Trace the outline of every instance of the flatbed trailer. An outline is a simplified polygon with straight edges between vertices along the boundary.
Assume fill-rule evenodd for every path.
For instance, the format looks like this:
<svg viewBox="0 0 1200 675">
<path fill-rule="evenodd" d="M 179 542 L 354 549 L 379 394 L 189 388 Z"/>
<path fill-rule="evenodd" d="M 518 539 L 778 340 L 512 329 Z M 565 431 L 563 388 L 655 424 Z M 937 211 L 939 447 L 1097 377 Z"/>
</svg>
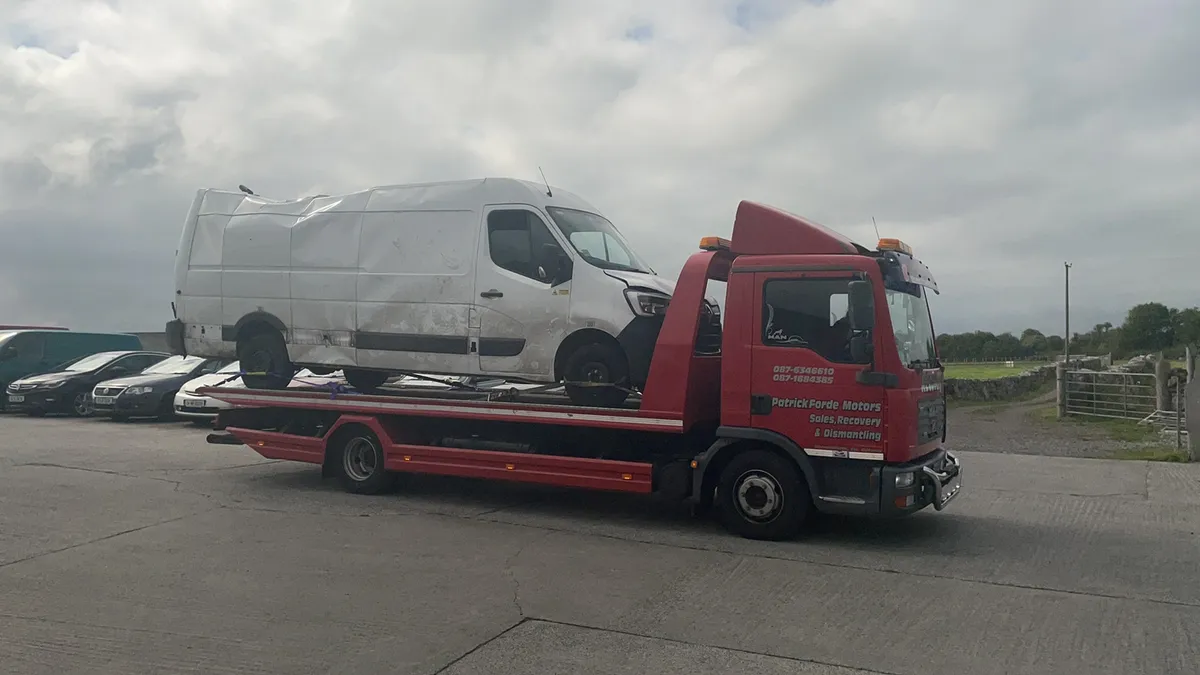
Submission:
<svg viewBox="0 0 1200 675">
<path fill-rule="evenodd" d="M 784 539 L 797 535 L 814 512 L 878 516 L 907 515 L 931 505 L 940 512 L 960 493 L 962 468 L 956 457 L 945 450 L 945 398 L 937 355 L 905 362 L 891 324 L 892 316 L 907 316 L 906 333 L 933 334 L 927 304 L 911 301 L 920 311 L 896 315 L 893 292 L 921 299 L 921 285 L 936 289 L 928 270 L 901 244 L 885 240 L 872 252 L 816 224 L 758 204 L 740 204 L 731 241 L 708 237 L 685 265 L 662 320 L 645 387 L 614 409 L 572 405 L 559 385 L 532 387 L 385 387 L 369 395 L 343 389 L 283 390 L 208 388 L 199 392 L 235 406 L 219 414 L 210 442 L 245 444 L 266 458 L 314 463 L 354 493 L 373 494 L 389 491 L 400 473 L 423 473 L 669 496 L 690 501 L 701 513 L 713 505 L 727 529 L 749 538 Z M 729 283 L 721 349 L 700 348 L 701 310 L 709 280 Z M 813 312 L 828 312 L 833 291 L 845 290 L 845 350 L 822 347 L 823 334 L 840 328 L 811 322 Z M 914 329 L 915 319 L 924 319 L 927 328 Z"/>
</svg>

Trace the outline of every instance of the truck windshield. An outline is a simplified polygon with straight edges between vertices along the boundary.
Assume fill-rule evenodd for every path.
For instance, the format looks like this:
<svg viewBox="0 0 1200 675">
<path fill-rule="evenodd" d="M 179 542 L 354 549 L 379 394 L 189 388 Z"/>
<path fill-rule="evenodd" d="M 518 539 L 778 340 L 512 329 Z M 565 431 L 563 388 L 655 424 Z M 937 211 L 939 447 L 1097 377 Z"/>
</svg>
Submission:
<svg viewBox="0 0 1200 675">
<path fill-rule="evenodd" d="M 886 296 L 895 339 L 901 362 L 909 368 L 934 368 L 939 366 L 936 359 L 935 339 L 924 287 L 906 284 L 910 288 L 905 290 L 885 288 Z"/>
<path fill-rule="evenodd" d="M 576 210 L 557 207 L 548 207 L 547 211 L 556 224 L 575 249 L 588 263 L 603 269 L 647 273 L 652 273 L 649 267 L 638 258 L 627 245 L 614 226 L 606 219 L 596 214 Z"/>
</svg>

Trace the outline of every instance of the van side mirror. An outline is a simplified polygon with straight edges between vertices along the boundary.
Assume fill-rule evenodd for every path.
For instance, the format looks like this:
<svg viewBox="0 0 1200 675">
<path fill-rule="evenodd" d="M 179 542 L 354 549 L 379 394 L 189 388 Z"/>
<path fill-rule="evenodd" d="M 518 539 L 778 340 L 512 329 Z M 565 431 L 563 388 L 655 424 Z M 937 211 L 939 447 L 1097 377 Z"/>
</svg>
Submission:
<svg viewBox="0 0 1200 675">
<path fill-rule="evenodd" d="M 855 331 L 870 331 L 874 329 L 875 317 L 874 297 L 871 282 L 864 280 L 856 280 L 849 283 L 848 294 L 848 315 L 851 329 Z"/>
<path fill-rule="evenodd" d="M 549 277 L 548 283 L 552 286 L 560 284 L 571 279 L 573 272 L 573 266 L 570 257 L 557 246 L 553 244 L 548 243 L 542 245 L 542 264 L 546 266 Z"/>
</svg>

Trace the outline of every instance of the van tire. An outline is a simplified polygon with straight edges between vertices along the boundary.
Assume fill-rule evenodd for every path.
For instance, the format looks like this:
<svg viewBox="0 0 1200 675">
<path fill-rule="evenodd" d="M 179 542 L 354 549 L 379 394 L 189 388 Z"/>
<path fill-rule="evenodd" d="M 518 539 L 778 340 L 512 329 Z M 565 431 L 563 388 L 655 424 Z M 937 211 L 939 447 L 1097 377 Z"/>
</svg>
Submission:
<svg viewBox="0 0 1200 675">
<path fill-rule="evenodd" d="M 589 383 L 593 386 L 574 386 L 568 383 L 565 387 L 569 399 L 575 404 L 597 407 L 616 407 L 621 405 L 628 396 L 627 388 L 629 377 L 628 359 L 618 345 L 601 342 L 592 342 L 580 346 L 566 358 L 563 373 L 565 382 Z M 606 384 L 615 386 L 594 386 Z"/>
<path fill-rule="evenodd" d="M 237 355 L 243 371 L 262 374 L 246 374 L 241 377 L 247 387 L 254 389 L 282 390 L 288 387 L 296 370 L 290 361 L 282 335 L 275 328 L 263 327 L 239 338 L 237 342 Z"/>
<path fill-rule="evenodd" d="M 388 372 L 371 370 L 353 369 L 345 369 L 344 372 L 345 377 L 350 386 L 362 393 L 371 393 L 377 391 L 387 380 L 389 376 Z"/>
</svg>

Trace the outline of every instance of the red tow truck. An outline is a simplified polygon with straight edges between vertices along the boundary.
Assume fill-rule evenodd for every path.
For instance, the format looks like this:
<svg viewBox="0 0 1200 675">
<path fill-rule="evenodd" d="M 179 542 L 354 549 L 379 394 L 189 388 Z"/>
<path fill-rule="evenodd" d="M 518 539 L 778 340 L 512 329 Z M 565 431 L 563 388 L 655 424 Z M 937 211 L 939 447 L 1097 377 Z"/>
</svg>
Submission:
<svg viewBox="0 0 1200 675">
<path fill-rule="evenodd" d="M 699 512 L 713 507 L 728 530 L 749 538 L 780 540 L 798 535 L 813 512 L 883 516 L 907 515 L 931 505 L 940 511 L 959 494 L 962 468 L 946 448 L 946 402 L 926 292 L 938 290 L 930 272 L 903 242 L 884 238 L 873 251 L 808 220 L 753 202 L 740 203 L 730 240 L 707 236 L 682 269 L 672 299 L 663 312 L 647 384 L 616 409 L 571 405 L 559 385 L 478 387 L 460 382 L 442 387 L 391 386 L 371 395 L 335 390 L 209 388 L 201 392 L 234 405 L 220 414 L 208 442 L 245 444 L 265 457 L 318 464 L 353 493 L 375 494 L 390 490 L 401 472 L 449 475 L 636 493 L 658 493 L 690 501 Z M 727 282 L 723 327 L 714 348 L 705 297 L 709 281 Z"/>
</svg>

